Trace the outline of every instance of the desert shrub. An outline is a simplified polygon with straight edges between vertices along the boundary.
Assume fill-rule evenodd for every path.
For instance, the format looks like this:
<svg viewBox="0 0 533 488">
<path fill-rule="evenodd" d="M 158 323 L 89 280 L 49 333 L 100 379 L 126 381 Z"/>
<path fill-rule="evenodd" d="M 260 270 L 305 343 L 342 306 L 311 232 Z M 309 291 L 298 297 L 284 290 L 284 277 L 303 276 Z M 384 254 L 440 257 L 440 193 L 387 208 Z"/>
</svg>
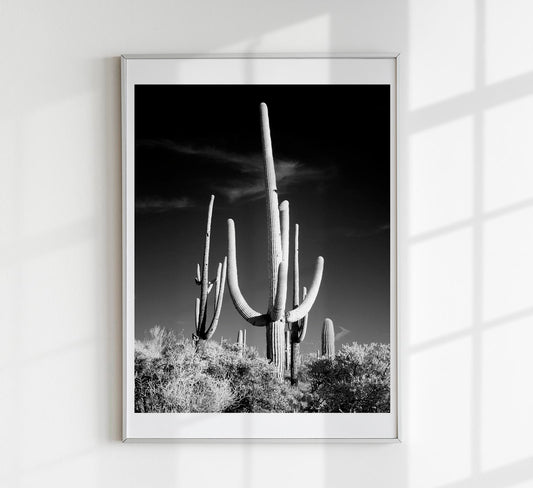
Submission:
<svg viewBox="0 0 533 488">
<path fill-rule="evenodd" d="M 217 381 L 205 373 L 206 364 L 204 359 L 196 354 L 194 345 L 188 340 L 178 341 L 173 334 L 158 328 L 153 328 L 150 332 L 150 338 L 145 341 L 137 341 L 135 351 L 135 412 L 218 412 L 223 410 L 231 403 L 233 398 L 229 382 L 222 380 Z"/>
<path fill-rule="evenodd" d="M 171 333 L 159 328 L 153 328 L 148 339 L 144 341 L 137 341 L 135 349 L 135 412 L 289 412 L 299 410 L 299 393 L 276 377 L 275 368 L 264 359 L 259 357 L 255 349 L 249 347 L 243 355 L 236 345 L 227 343 L 219 344 L 209 340 L 201 352 L 197 352 L 191 340 L 179 340 Z"/>
<path fill-rule="evenodd" d="M 390 346 L 376 343 L 366 344 L 353 343 L 352 345 L 343 345 L 340 350 L 333 359 L 322 358 L 314 359 L 309 358 L 304 365 L 302 376 L 308 384 L 302 400 L 302 408 L 310 412 L 390 412 Z"/>
<path fill-rule="evenodd" d="M 253 348 L 249 348 L 242 354 L 238 346 L 225 342 L 221 345 L 209 340 L 201 352 L 197 352 L 191 340 L 179 339 L 172 333 L 157 327 L 151 330 L 149 338 L 144 341 L 137 341 L 135 347 L 135 412 L 368 412 L 388 412 L 390 408 L 390 346 L 381 344 L 355 344 L 342 346 L 334 359 L 306 357 L 300 369 L 299 388 L 292 388 L 288 383 L 277 378 L 274 367 Z"/>
<path fill-rule="evenodd" d="M 211 361 L 207 372 L 217 378 L 226 378 L 230 383 L 234 398 L 233 403 L 226 408 L 224 412 L 293 412 L 299 410 L 298 393 L 285 382 L 278 379 L 275 373 L 275 368 L 264 358 L 259 357 L 257 351 L 253 348 L 248 349 L 241 357 L 237 346 L 226 344 L 226 346 L 214 361 Z"/>
</svg>

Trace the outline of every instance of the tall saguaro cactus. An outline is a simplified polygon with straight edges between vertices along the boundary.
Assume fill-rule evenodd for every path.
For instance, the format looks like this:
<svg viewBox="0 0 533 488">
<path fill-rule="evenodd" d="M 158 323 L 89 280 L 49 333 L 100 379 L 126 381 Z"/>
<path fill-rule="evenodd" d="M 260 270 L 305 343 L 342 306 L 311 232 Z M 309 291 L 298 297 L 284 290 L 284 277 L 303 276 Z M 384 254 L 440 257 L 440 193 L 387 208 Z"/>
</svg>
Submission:
<svg viewBox="0 0 533 488">
<path fill-rule="evenodd" d="M 255 326 L 264 326 L 266 330 L 267 356 L 276 367 L 278 377 L 283 379 L 285 358 L 285 330 L 286 324 L 298 321 L 305 317 L 313 305 L 319 290 L 323 272 L 324 260 L 320 255 L 317 259 L 313 280 L 306 297 L 299 306 L 295 307 L 291 311 L 286 311 L 286 300 L 289 257 L 289 203 L 285 200 L 279 206 L 273 154 L 271 142 L 267 104 L 262 103 L 260 107 L 264 164 L 267 215 L 269 294 L 267 312 L 262 314 L 250 307 L 240 291 L 238 280 L 236 253 L 235 225 L 232 219 L 228 219 L 228 285 L 233 302 L 237 310 L 246 321 Z"/>
<path fill-rule="evenodd" d="M 196 298 L 195 313 L 195 334 L 193 334 L 193 339 L 196 343 L 197 349 L 202 349 L 206 341 L 210 339 L 216 330 L 219 320 L 222 304 L 226 279 L 227 265 L 227 257 L 225 257 L 223 263 L 218 263 L 217 273 L 216 277 L 210 281 L 208 277 L 211 224 L 214 201 L 214 195 L 211 195 L 208 211 L 205 240 L 203 262 L 202 268 L 198 263 L 197 267 L 196 284 L 200 286 L 200 298 Z M 215 285 L 214 313 L 209 325 L 207 320 L 208 296 L 211 291 Z"/>
<path fill-rule="evenodd" d="M 332 359 L 335 357 L 335 337 L 333 321 L 327 317 L 323 322 L 322 337 L 322 356 Z"/>
</svg>

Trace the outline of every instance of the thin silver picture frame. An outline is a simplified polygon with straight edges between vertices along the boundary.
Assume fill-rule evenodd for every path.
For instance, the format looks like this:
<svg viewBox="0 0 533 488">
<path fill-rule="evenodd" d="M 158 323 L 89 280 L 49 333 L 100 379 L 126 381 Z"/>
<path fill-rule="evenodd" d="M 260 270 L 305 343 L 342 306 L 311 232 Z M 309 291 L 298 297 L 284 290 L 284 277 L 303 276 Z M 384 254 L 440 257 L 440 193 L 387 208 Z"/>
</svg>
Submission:
<svg viewBox="0 0 533 488">
<path fill-rule="evenodd" d="M 133 54 L 121 56 L 122 96 L 122 231 L 123 307 L 123 441 L 146 441 L 213 440 L 236 441 L 240 440 L 314 442 L 399 442 L 401 438 L 401 393 L 398 285 L 399 270 L 398 249 L 398 186 L 397 182 L 398 160 L 398 77 L 400 57 L 398 53 L 339 53 L 335 54 L 266 54 L 250 55 L 230 54 L 212 55 L 190 54 L 159 54 L 151 55 Z M 309 422 L 303 422 L 302 430 L 284 435 L 286 424 L 279 421 L 281 416 L 302 415 L 310 417 L 325 415 L 382 415 L 378 414 L 135 414 L 133 410 L 134 298 L 134 189 L 133 110 L 131 87 L 138 83 L 165 84 L 171 82 L 168 72 L 173 70 L 163 69 L 162 77 L 155 67 L 158 63 L 177 66 L 187 61 L 216 62 L 224 61 L 261 63 L 271 61 L 305 60 L 310 62 L 317 61 L 317 70 L 323 70 L 320 61 L 353 61 L 362 60 L 391 62 L 391 109 L 390 226 L 391 318 L 391 394 L 391 411 L 394 427 L 387 436 L 350 436 L 328 435 L 328 427 L 308 434 Z M 237 428 L 228 434 L 228 429 L 220 429 L 220 422 L 213 422 L 213 416 L 225 416 L 241 416 L 245 424 L 259 418 L 261 425 L 257 432 L 268 432 L 268 435 L 244 435 L 242 429 Z M 206 427 L 195 434 L 194 430 L 179 428 L 179 420 L 171 420 L 185 415 L 188 422 L 193 415 L 197 424 L 205 423 Z M 140 425 L 137 421 L 139 415 L 149 419 Z M 255 83 L 265 83 L 259 77 Z M 325 420 L 321 418 L 316 421 L 320 423 Z M 333 430 L 338 433 L 338 425 Z M 153 419 L 154 427 L 149 426 Z M 203 80 L 210 83 L 214 80 Z"/>
</svg>

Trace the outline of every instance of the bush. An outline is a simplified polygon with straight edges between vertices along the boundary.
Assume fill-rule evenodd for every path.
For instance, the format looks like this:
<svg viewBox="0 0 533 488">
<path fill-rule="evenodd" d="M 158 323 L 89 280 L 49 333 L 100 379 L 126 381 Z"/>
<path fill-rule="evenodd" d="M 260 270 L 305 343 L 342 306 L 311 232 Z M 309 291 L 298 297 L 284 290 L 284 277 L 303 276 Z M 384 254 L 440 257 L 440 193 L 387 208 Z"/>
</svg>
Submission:
<svg viewBox="0 0 533 488">
<path fill-rule="evenodd" d="M 207 372 L 214 377 L 222 379 L 227 378 L 230 382 L 233 395 L 233 403 L 223 411 L 228 412 L 293 412 L 299 410 L 298 399 L 299 395 L 298 391 L 293 389 L 285 382 L 277 378 L 275 368 L 264 358 L 259 357 L 257 351 L 253 348 L 248 349 L 241 357 L 237 346 L 225 344 L 225 349 L 219 348 L 220 354 L 216 359 L 210 362 Z"/>
<path fill-rule="evenodd" d="M 311 412 L 359 412 L 363 413 L 384 412 L 390 412 L 390 346 L 376 343 L 366 344 L 353 343 L 352 345 L 343 345 L 334 360 L 325 358 L 309 359 L 304 366 L 302 376 L 309 384 L 302 400 L 305 404 L 305 410 Z"/>
<path fill-rule="evenodd" d="M 216 412 L 223 411 L 233 400 L 231 389 L 228 381 L 216 381 L 205 373 L 205 361 L 195 353 L 195 349 L 191 341 L 178 341 L 174 335 L 155 326 L 150 332 L 150 338 L 146 341 L 136 341 L 135 354 L 135 412 Z"/>
<path fill-rule="evenodd" d="M 247 348 L 243 354 L 236 345 L 225 342 L 221 345 L 209 340 L 201 351 L 197 351 L 191 340 L 183 339 L 178 340 L 174 334 L 156 326 L 150 332 L 150 337 L 144 341 L 135 341 L 135 412 L 229 412 L 390 412 L 390 346 L 381 344 L 360 344 L 344 345 L 333 359 L 307 357 L 300 369 L 300 381 L 298 389 L 291 387 L 287 381 L 278 380 L 275 368 L 265 359 L 260 357 L 254 348 Z"/>
<path fill-rule="evenodd" d="M 260 358 L 254 348 L 249 348 L 242 356 L 238 347 L 227 343 L 219 344 L 209 340 L 201 352 L 197 352 L 191 340 L 178 340 L 173 334 L 155 326 L 150 332 L 150 338 L 145 341 L 136 341 L 135 354 L 135 412 L 290 412 L 299 410 L 298 399 L 300 395 L 276 377 L 274 367 L 268 363 L 266 359 Z"/>
</svg>

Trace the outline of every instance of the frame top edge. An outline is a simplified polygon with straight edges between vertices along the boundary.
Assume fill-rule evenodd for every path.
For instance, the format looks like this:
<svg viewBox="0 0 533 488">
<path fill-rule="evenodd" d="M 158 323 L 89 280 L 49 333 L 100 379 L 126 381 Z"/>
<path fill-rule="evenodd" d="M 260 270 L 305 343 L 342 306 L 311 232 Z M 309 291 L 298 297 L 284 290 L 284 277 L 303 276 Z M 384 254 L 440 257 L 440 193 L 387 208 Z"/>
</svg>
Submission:
<svg viewBox="0 0 533 488">
<path fill-rule="evenodd" d="M 121 58 L 125 60 L 136 59 L 152 60 L 165 59 L 398 59 L 400 52 L 377 52 L 373 53 L 361 52 L 348 52 L 346 53 L 208 53 L 210 54 L 200 53 L 158 54 L 122 54 Z"/>
</svg>

